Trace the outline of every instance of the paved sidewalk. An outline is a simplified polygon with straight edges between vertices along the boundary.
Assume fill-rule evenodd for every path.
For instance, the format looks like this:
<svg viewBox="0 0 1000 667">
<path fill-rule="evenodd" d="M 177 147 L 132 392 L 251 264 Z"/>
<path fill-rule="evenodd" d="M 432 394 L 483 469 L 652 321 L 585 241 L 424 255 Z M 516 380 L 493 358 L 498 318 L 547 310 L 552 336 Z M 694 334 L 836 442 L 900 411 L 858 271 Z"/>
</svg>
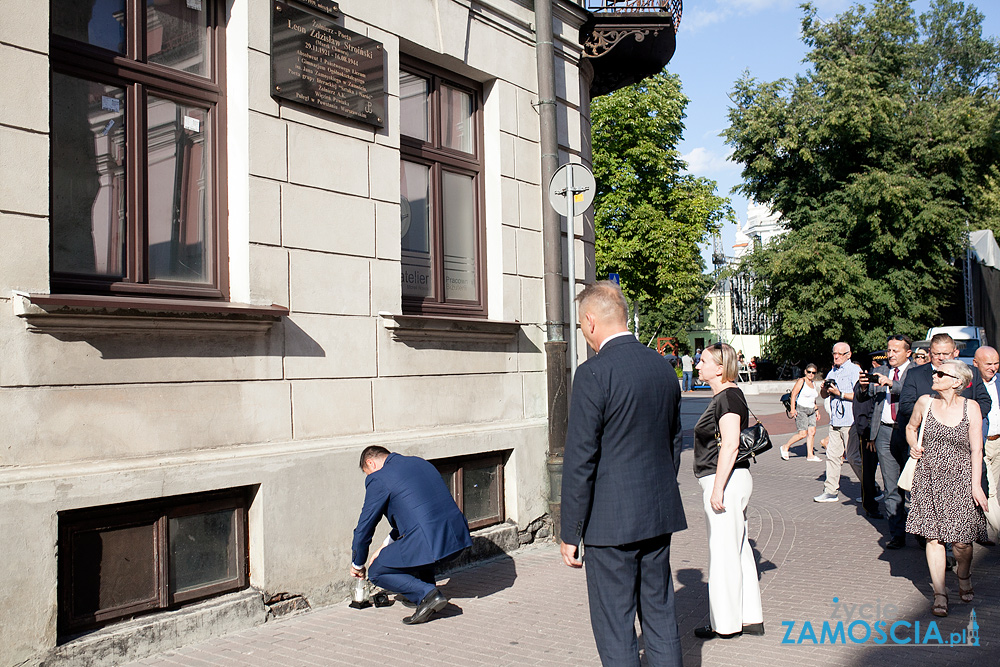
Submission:
<svg viewBox="0 0 1000 667">
<path fill-rule="evenodd" d="M 749 512 L 751 540 L 758 557 L 767 635 L 705 642 L 692 637 L 693 628 L 707 623 L 707 543 L 698 487 L 691 471 L 691 451 L 684 451 L 680 482 L 690 529 L 674 535 L 672 559 L 685 665 L 825 666 L 998 664 L 1000 618 L 1000 548 L 975 547 L 975 604 L 966 606 L 957 599 L 957 579 L 949 572 L 952 614 L 941 620 L 930 615 L 930 585 L 922 550 L 912 544 L 899 551 L 883 551 L 885 522 L 865 520 L 853 499 L 861 489 L 845 464 L 840 503 L 821 504 L 811 501 L 821 490 L 825 465 L 806 461 L 802 442 L 787 463 L 772 451 L 752 467 L 754 491 Z M 425 625 L 409 627 L 399 621 L 410 612 L 397 604 L 389 608 L 356 610 L 342 604 L 271 622 L 262 626 L 132 663 L 149 666 L 224 667 L 358 665 L 599 665 L 589 622 L 584 574 L 563 566 L 555 543 L 532 545 L 511 556 L 451 574 L 440 586 L 453 603 Z M 824 620 L 833 628 L 843 619 L 845 630 L 860 617 L 874 623 L 874 615 L 920 623 L 921 639 L 934 619 L 945 641 L 968 626 L 973 607 L 978 619 L 981 647 L 879 644 L 865 638 L 866 623 L 854 624 L 851 638 L 821 641 Z M 771 431 L 777 448 L 794 429 L 774 395 L 749 396 L 751 408 Z M 685 393 L 683 408 L 685 425 L 689 430 L 708 402 L 708 392 Z M 794 621 L 790 639 L 799 640 L 805 621 L 815 630 L 815 644 L 808 633 L 800 644 L 785 644 L 786 622 Z M 912 626 L 900 627 L 899 639 L 913 638 Z"/>
</svg>

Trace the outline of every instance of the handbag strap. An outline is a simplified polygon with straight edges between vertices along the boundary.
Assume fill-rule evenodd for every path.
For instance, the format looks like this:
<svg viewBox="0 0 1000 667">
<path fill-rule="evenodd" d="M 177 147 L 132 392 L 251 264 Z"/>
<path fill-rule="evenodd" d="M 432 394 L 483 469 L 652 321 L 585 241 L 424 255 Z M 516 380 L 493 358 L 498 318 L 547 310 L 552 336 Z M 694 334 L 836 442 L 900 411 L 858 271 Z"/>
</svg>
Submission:
<svg viewBox="0 0 1000 667">
<path fill-rule="evenodd" d="M 934 399 L 931 398 L 923 414 L 922 420 L 918 434 L 918 440 L 917 445 L 922 448 L 923 437 L 927 418 L 931 408 L 932 403 Z"/>
</svg>

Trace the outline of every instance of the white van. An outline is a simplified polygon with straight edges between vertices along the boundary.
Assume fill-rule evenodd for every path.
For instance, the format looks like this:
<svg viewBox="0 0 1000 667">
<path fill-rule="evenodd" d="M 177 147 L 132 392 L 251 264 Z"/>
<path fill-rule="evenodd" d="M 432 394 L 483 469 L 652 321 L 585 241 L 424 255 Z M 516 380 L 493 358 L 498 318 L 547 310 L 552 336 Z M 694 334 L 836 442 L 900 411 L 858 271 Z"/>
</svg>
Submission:
<svg viewBox="0 0 1000 667">
<path fill-rule="evenodd" d="M 988 345 L 984 327 L 966 326 L 949 326 L 947 327 L 935 327 L 928 330 L 926 338 L 930 340 L 935 334 L 946 333 L 954 339 L 959 350 L 959 359 L 970 365 L 976 350 L 981 346 Z"/>
</svg>

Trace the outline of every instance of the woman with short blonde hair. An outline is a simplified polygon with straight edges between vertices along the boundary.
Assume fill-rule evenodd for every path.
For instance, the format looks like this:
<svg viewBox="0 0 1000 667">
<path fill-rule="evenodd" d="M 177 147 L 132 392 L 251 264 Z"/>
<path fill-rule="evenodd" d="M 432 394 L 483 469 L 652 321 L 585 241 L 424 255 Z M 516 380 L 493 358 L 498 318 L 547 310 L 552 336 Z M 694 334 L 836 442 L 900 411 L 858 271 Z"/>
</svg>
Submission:
<svg viewBox="0 0 1000 667">
<path fill-rule="evenodd" d="M 945 586 L 946 566 L 945 544 L 950 542 L 957 562 L 954 571 L 958 577 L 958 597 L 967 604 L 974 601 L 974 593 L 971 580 L 972 542 L 985 539 L 987 535 L 984 511 L 988 510 L 988 502 L 981 485 L 981 468 L 983 459 L 982 415 L 978 403 L 960 395 L 972 380 L 972 371 L 965 363 L 955 360 L 947 360 L 934 370 L 932 377 L 932 394 L 919 397 L 905 431 L 911 457 L 917 460 L 913 475 L 910 509 L 906 524 L 906 532 L 926 537 L 925 554 L 933 589 L 932 614 L 947 617 L 949 609 L 948 590 Z"/>
<path fill-rule="evenodd" d="M 724 343 L 717 343 L 710 346 L 703 352 L 703 357 L 706 352 L 713 357 L 715 364 L 722 368 L 721 382 L 726 383 L 731 382 L 735 382 L 738 376 L 739 368 L 738 356 L 734 348 Z"/>
</svg>

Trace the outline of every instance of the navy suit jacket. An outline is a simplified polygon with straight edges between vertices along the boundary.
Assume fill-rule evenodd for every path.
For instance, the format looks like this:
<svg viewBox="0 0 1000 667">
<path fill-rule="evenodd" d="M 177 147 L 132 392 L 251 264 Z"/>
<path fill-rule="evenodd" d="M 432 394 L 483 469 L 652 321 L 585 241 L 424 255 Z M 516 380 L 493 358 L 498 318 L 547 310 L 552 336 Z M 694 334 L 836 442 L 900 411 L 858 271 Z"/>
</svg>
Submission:
<svg viewBox="0 0 1000 667">
<path fill-rule="evenodd" d="M 881 418 L 886 400 L 891 394 L 900 398 L 908 373 L 918 367 L 911 361 L 901 375 L 898 381 L 893 382 L 892 387 L 869 385 L 866 391 L 859 382 L 855 388 L 855 401 L 873 399 L 869 430 L 866 434 L 859 433 L 864 439 L 875 440 L 882 425 Z M 894 369 L 887 364 L 883 364 L 871 372 L 882 374 L 891 380 Z M 906 422 L 901 422 L 902 412 L 902 406 L 897 402 L 897 422 L 903 424 L 904 429 Z M 912 405 L 909 410 L 912 412 Z"/>
<path fill-rule="evenodd" d="M 367 561 L 371 539 L 382 516 L 386 517 L 392 529 L 390 534 L 395 542 L 381 552 L 378 559 L 383 565 L 398 568 L 408 568 L 429 565 L 453 555 L 471 545 L 468 523 L 456 504 L 437 469 L 425 459 L 390 453 L 381 469 L 365 477 L 366 497 L 354 535 L 352 549 L 352 563 L 363 566 Z"/>
<path fill-rule="evenodd" d="M 564 458 L 561 507 L 561 539 L 567 543 L 601 546 L 618 546 L 683 530 L 686 523 L 676 478 L 681 449 L 680 388 L 674 369 L 664 358 L 631 336 L 623 336 L 607 341 L 600 353 L 581 364 L 575 375 Z"/>
</svg>

